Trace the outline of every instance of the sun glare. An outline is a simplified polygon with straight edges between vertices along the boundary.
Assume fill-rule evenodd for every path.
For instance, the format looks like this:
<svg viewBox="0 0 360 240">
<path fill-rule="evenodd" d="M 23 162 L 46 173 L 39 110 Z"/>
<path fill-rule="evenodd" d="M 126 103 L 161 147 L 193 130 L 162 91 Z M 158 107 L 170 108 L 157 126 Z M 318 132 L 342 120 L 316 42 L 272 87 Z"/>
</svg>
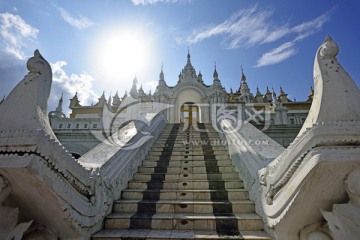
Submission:
<svg viewBox="0 0 360 240">
<path fill-rule="evenodd" d="M 151 41 L 144 31 L 129 29 L 113 29 L 104 34 L 101 40 L 97 43 L 98 47 L 95 56 L 98 60 L 98 67 L 105 81 L 130 82 L 138 72 L 146 72 L 151 62 Z"/>
</svg>

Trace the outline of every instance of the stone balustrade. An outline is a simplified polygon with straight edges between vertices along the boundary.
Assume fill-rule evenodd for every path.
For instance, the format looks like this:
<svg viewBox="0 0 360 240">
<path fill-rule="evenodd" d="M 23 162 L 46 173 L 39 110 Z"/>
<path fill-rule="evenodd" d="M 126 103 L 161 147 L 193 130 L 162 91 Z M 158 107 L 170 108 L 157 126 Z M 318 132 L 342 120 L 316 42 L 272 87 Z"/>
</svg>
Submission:
<svg viewBox="0 0 360 240">
<path fill-rule="evenodd" d="M 57 139 L 51 129 L 47 116 L 47 100 L 50 91 L 52 78 L 50 65 L 41 55 L 39 51 L 35 51 L 34 57 L 30 58 L 27 64 L 29 73 L 14 89 L 0 106 L 0 177 L 1 181 L 0 196 L 1 221 L 0 236 L 10 239 L 14 237 L 21 238 L 28 228 L 33 230 L 25 233 L 38 238 L 53 239 L 72 239 L 76 238 L 89 239 L 91 235 L 102 227 L 102 220 L 111 211 L 114 200 L 120 197 L 121 192 L 141 163 L 145 155 L 165 125 L 165 119 L 162 114 L 145 116 L 150 124 L 139 124 L 130 122 L 114 132 L 111 136 L 107 136 L 107 141 L 100 143 L 94 149 L 77 160 L 73 158 Z M 28 222 L 18 223 L 18 213 L 22 216 L 22 220 L 28 220 Z M 117 141 L 109 142 L 110 138 Z"/>
<path fill-rule="evenodd" d="M 257 212 L 262 216 L 267 226 L 267 231 L 276 239 L 298 240 L 315 239 L 357 239 L 360 233 L 357 227 L 360 223 L 358 203 L 360 193 L 355 186 L 359 183 L 358 173 L 360 168 L 360 92 L 355 83 L 336 59 L 339 50 L 337 44 L 328 36 L 317 52 L 315 59 L 314 70 L 315 91 L 314 100 L 307 119 L 300 133 L 287 149 L 283 149 L 272 142 L 267 146 L 258 146 L 249 144 L 256 139 L 267 139 L 264 133 L 245 123 L 239 131 L 235 131 L 230 121 L 223 120 L 222 125 L 225 130 L 221 136 L 229 142 L 239 142 L 239 145 L 228 145 L 229 152 L 245 184 L 250 189 L 250 195 L 256 203 Z"/>
</svg>

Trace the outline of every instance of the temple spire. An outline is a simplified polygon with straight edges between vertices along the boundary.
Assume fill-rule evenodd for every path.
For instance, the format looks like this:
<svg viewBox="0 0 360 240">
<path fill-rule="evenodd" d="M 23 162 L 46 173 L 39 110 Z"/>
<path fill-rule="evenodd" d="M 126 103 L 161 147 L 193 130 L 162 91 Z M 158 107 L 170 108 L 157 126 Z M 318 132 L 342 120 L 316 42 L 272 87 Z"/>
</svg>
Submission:
<svg viewBox="0 0 360 240">
<path fill-rule="evenodd" d="M 107 104 L 110 106 L 112 105 L 112 100 L 111 93 L 110 93 Z"/>
<path fill-rule="evenodd" d="M 262 94 L 260 91 L 258 87 L 257 88 L 257 89 L 255 97 L 254 102 L 259 103 L 263 103 L 264 101 Z"/>
<path fill-rule="evenodd" d="M 218 74 L 217 69 L 215 64 L 214 68 L 213 79 L 214 77 L 213 82 L 213 86 L 216 88 L 222 88 L 220 80 L 218 76 Z"/>
<path fill-rule="evenodd" d="M 271 93 L 268 86 L 267 85 L 266 93 L 270 93 L 271 95 Z"/>
<path fill-rule="evenodd" d="M 280 95 L 285 94 L 281 85 L 280 86 Z"/>
<path fill-rule="evenodd" d="M 164 81 L 164 77 L 163 68 L 163 64 L 162 62 L 160 74 L 159 76 L 159 80 L 161 81 Z"/>
<path fill-rule="evenodd" d="M 314 94 L 314 90 L 312 86 L 310 84 L 310 94 L 308 96 L 307 102 L 312 102 L 313 100 Z"/>
<path fill-rule="evenodd" d="M 145 94 L 145 93 L 142 87 L 142 84 L 141 84 L 139 89 L 138 92 L 138 96 L 144 96 Z"/>
<path fill-rule="evenodd" d="M 280 84 L 280 93 L 278 99 L 279 101 L 285 103 L 283 102 L 288 102 L 291 101 L 287 98 L 288 94 L 286 94 L 283 90 L 282 86 Z"/>
<path fill-rule="evenodd" d="M 214 73 L 213 74 L 214 80 L 218 80 L 218 75 L 216 67 L 216 63 L 215 61 L 214 69 Z"/>
<path fill-rule="evenodd" d="M 73 98 L 71 100 L 70 98 L 70 103 L 69 107 L 72 108 L 72 107 L 76 107 L 80 106 L 77 94 L 77 90 Z"/>
<path fill-rule="evenodd" d="M 133 84 L 132 87 L 130 91 L 130 96 L 136 99 L 138 98 L 137 82 L 138 82 L 136 75 L 135 76 L 133 80 Z"/>
<path fill-rule="evenodd" d="M 182 68 L 181 75 L 179 77 L 179 82 L 186 81 L 197 81 L 197 75 L 195 70 L 191 63 L 190 56 L 190 52 L 188 47 L 187 59 L 187 63 L 183 69 Z"/>
<path fill-rule="evenodd" d="M 262 96 L 262 95 L 257 85 L 257 90 L 256 94 L 258 97 L 258 95 Z"/>
<path fill-rule="evenodd" d="M 97 102 L 94 106 L 98 107 L 102 107 L 105 106 L 106 102 L 107 103 L 105 96 L 105 92 L 104 90 L 100 98 L 97 99 L 99 99 L 98 104 Z"/>
<path fill-rule="evenodd" d="M 103 91 L 101 98 L 101 99 L 105 99 L 105 91 Z"/>
<path fill-rule="evenodd" d="M 113 99 L 112 103 L 114 107 L 118 107 L 121 103 L 121 101 L 118 94 L 118 91 L 116 91 L 116 93 L 113 97 Z"/>
<path fill-rule="evenodd" d="M 190 64 L 191 64 L 190 55 L 189 49 L 188 47 L 187 59 L 187 63 Z"/>
<path fill-rule="evenodd" d="M 264 96 L 264 101 L 267 102 L 271 102 L 272 100 L 272 95 L 270 91 L 268 86 L 267 86 L 265 95 Z"/>
<path fill-rule="evenodd" d="M 246 77 L 244 73 L 243 66 L 241 65 L 242 76 L 241 79 L 242 82 L 246 82 Z"/>
<path fill-rule="evenodd" d="M 272 86 L 272 91 L 273 103 L 276 103 L 274 104 L 278 103 L 277 97 L 273 87 Z"/>
<path fill-rule="evenodd" d="M 246 78 L 243 69 L 242 65 L 241 64 L 241 69 L 242 73 L 240 86 L 237 92 L 237 94 L 241 95 L 240 98 L 241 101 L 244 102 L 249 103 L 247 102 L 252 102 L 253 98 L 254 98 L 246 81 Z"/>
<path fill-rule="evenodd" d="M 62 92 L 61 97 L 59 100 L 58 105 L 56 109 L 57 112 L 62 113 L 63 109 L 62 111 L 63 98 L 63 94 Z"/>
<path fill-rule="evenodd" d="M 199 82 L 203 83 L 203 81 L 201 72 L 200 70 L 197 78 Z"/>
<path fill-rule="evenodd" d="M 162 62 L 161 69 L 159 76 L 159 80 L 158 85 L 159 86 L 163 87 L 166 86 L 166 84 L 163 71 L 163 64 Z"/>
</svg>

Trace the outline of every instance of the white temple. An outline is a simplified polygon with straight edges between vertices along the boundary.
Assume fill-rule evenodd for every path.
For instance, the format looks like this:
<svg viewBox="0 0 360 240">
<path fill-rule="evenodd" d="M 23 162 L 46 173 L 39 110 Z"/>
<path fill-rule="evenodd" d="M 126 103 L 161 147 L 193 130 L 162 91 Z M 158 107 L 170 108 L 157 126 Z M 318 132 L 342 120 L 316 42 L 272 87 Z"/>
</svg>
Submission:
<svg viewBox="0 0 360 240">
<path fill-rule="evenodd" d="M 166 117 L 168 123 L 181 123 L 185 124 L 198 123 L 213 123 L 219 109 L 225 107 L 239 109 L 242 121 L 250 121 L 279 143 L 286 147 L 294 140 L 306 118 L 309 111 L 314 93 L 311 87 L 310 94 L 305 101 L 291 101 L 281 86 L 278 97 L 274 90 L 270 92 L 268 88 L 263 95 L 258 88 L 255 94 L 251 93 L 243 68 L 238 89 L 234 92 L 227 93 L 221 83 L 217 70 L 215 66 L 212 80 L 204 81 L 201 72 L 197 73 L 191 62 L 191 57 L 188 50 L 186 64 L 179 74 L 176 86 L 168 86 L 165 79 L 163 68 L 161 68 L 157 87 L 153 94 L 144 92 L 142 86 L 138 87 L 138 78 L 134 78 L 131 90 L 120 99 L 118 93 L 106 99 L 104 92 L 98 102 L 90 106 L 82 106 L 76 94 L 70 101 L 70 107 L 72 111 L 69 117 L 64 115 L 62 105 L 64 99 L 60 98 L 58 107 L 49 114 L 51 127 L 61 142 L 75 157 L 79 157 L 86 153 L 100 142 L 91 132 L 98 131 L 108 128 L 108 121 L 116 115 L 116 125 L 120 125 L 125 122 L 136 119 L 140 120 L 142 115 L 159 110 L 160 112 L 163 107 L 167 108 Z M 126 106 L 131 103 L 131 108 Z"/>
</svg>

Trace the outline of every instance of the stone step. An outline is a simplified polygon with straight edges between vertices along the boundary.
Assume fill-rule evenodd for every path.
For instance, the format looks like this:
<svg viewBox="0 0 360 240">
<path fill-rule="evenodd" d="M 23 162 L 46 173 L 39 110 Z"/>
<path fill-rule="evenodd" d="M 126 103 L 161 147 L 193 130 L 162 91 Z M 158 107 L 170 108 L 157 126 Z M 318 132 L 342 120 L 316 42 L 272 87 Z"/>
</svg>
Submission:
<svg viewBox="0 0 360 240">
<path fill-rule="evenodd" d="M 215 133 L 218 134 L 218 133 L 219 132 L 214 129 L 206 129 L 206 131 L 205 131 L 201 129 L 189 129 L 191 130 L 185 129 L 180 127 L 178 130 L 178 133 L 201 133 L 203 132 L 209 134 Z M 165 128 L 162 133 L 163 134 L 171 133 L 172 128 Z"/>
<path fill-rule="evenodd" d="M 160 142 L 165 142 L 169 140 L 196 140 L 203 141 L 205 137 L 199 134 L 179 134 L 175 135 L 170 134 L 166 135 L 162 135 L 156 140 Z M 211 134 L 213 135 L 207 135 L 206 137 L 208 142 L 209 141 L 219 140 L 219 135 L 217 134 Z"/>
<path fill-rule="evenodd" d="M 221 140 L 217 134 L 217 136 L 213 135 L 214 136 L 209 135 L 205 136 L 201 135 L 178 135 L 180 134 L 174 135 L 170 134 L 168 135 L 162 135 L 157 138 L 157 142 L 164 143 L 168 141 L 174 142 L 175 141 L 195 140 L 199 142 L 209 143 L 210 142 L 221 142 Z"/>
<path fill-rule="evenodd" d="M 206 136 L 198 133 L 184 134 L 179 133 L 175 135 L 175 134 L 170 133 L 168 134 L 167 134 L 159 136 L 158 140 L 164 141 L 167 140 L 184 139 L 195 139 L 202 140 L 205 138 L 208 140 L 212 140 L 219 139 L 219 135 L 217 133 L 215 134 L 207 134 Z"/>
<path fill-rule="evenodd" d="M 121 229 L 127 229 L 131 228 L 142 229 L 144 228 L 164 230 L 202 230 L 215 231 L 219 228 L 231 225 L 236 226 L 238 230 L 258 231 L 263 230 L 263 221 L 259 216 L 253 213 L 222 215 L 206 214 L 184 213 L 180 214 L 176 213 L 172 214 L 168 213 L 144 214 L 120 213 L 113 213 L 105 218 L 105 228 L 110 229 L 114 228 Z"/>
<path fill-rule="evenodd" d="M 220 138 L 218 133 L 216 132 L 204 134 L 202 134 L 198 132 L 193 132 L 189 133 L 183 132 L 179 132 L 176 134 L 170 132 L 160 135 L 158 139 L 161 140 L 172 139 L 170 140 L 182 138 L 184 139 L 189 138 L 196 138 L 201 139 L 205 138 L 212 139 L 218 139 Z"/>
<path fill-rule="evenodd" d="M 133 176 L 133 180 L 129 181 L 127 189 L 123 190 L 121 199 L 114 202 L 113 213 L 106 217 L 103 230 L 94 235 L 92 239 L 100 240 L 107 239 L 240 239 L 249 239 L 258 240 L 271 239 L 263 230 L 263 221 L 255 212 L 254 202 L 249 200 L 249 192 L 243 188 L 243 183 L 235 169 L 225 147 L 211 124 L 199 125 L 211 130 L 204 136 L 194 127 L 190 127 L 188 131 L 184 125 L 180 125 L 177 131 L 172 131 L 174 124 L 167 124 L 165 128 L 150 150 L 138 170 Z"/>
<path fill-rule="evenodd" d="M 201 135 L 199 134 L 205 133 L 210 136 L 210 135 L 214 135 L 218 137 L 219 137 L 219 133 L 217 131 L 213 130 L 206 131 L 195 129 L 188 131 L 189 130 L 184 130 L 180 128 L 179 128 L 177 132 L 177 135 L 194 134 Z M 172 129 L 164 129 L 161 135 L 162 136 L 166 135 L 171 134 L 174 132 L 170 130 Z"/>
<path fill-rule="evenodd" d="M 243 188 L 243 182 L 238 180 L 216 181 L 201 180 L 183 181 L 165 181 L 161 182 L 153 181 L 140 181 L 130 180 L 128 186 L 129 189 L 140 189 L 145 190 L 149 187 L 160 189 L 160 188 L 166 190 L 166 189 L 179 190 L 187 190 L 200 189 L 204 190 L 211 189 L 218 189 L 223 186 L 225 189 L 239 189 Z"/>
<path fill-rule="evenodd" d="M 139 210 L 140 211 L 155 208 L 157 213 L 193 213 L 198 214 L 205 213 L 209 214 L 213 213 L 214 207 L 218 209 L 224 209 L 224 212 L 228 211 L 232 211 L 234 213 L 252 213 L 256 210 L 253 202 L 248 200 L 236 200 L 229 202 L 200 201 L 194 201 L 172 200 L 163 200 L 155 202 L 150 201 L 138 200 L 119 200 L 115 202 L 113 212 L 118 213 L 135 213 Z"/>
<path fill-rule="evenodd" d="M 202 155 L 192 155 L 188 154 L 190 155 L 173 155 L 169 158 L 166 158 L 171 161 L 174 160 L 205 160 L 205 157 Z M 230 160 L 230 157 L 227 155 L 214 155 L 212 159 L 217 160 Z M 151 155 L 147 155 L 145 158 L 145 161 L 150 160 L 160 160 L 161 158 L 158 156 Z M 162 159 L 166 159 L 165 157 L 162 157 Z M 207 158 L 206 160 L 208 160 Z"/>
<path fill-rule="evenodd" d="M 168 152 L 172 154 L 172 156 L 183 155 L 202 156 L 204 155 L 204 151 L 201 149 L 175 149 L 170 152 L 170 151 Z M 148 153 L 148 156 L 161 156 L 167 153 L 167 151 L 156 151 Z M 213 150 L 213 154 L 216 155 L 223 155 L 228 156 L 228 152 L 224 149 L 225 150 Z"/>
<path fill-rule="evenodd" d="M 235 235 L 226 235 L 215 231 L 193 230 L 166 230 L 144 229 L 105 229 L 95 234 L 92 238 L 94 240 L 109 240 L 132 239 L 154 239 L 158 240 L 179 239 L 205 239 L 209 240 L 228 239 L 253 240 L 271 240 L 268 234 L 263 231 L 239 231 L 239 233 Z"/>
<path fill-rule="evenodd" d="M 187 129 L 188 128 L 179 127 L 178 129 L 178 133 L 195 133 L 193 132 L 198 133 L 218 133 L 218 130 L 217 132 L 214 128 L 206 129 L 207 130 L 197 128 L 193 128 Z M 162 131 L 164 131 L 164 133 L 171 132 L 172 130 L 172 128 L 166 128 Z"/>
<path fill-rule="evenodd" d="M 215 172 L 226 173 L 234 173 L 235 171 L 234 167 L 230 166 L 216 166 L 212 165 L 214 166 L 210 166 L 206 167 L 204 166 L 190 167 L 184 167 L 186 168 L 180 167 L 159 167 L 153 168 L 155 167 L 150 167 L 140 166 L 138 169 L 138 173 L 155 173 L 153 172 L 160 173 L 178 174 L 199 173 Z"/>
<path fill-rule="evenodd" d="M 234 172 L 232 173 L 187 173 L 181 174 L 163 173 L 135 173 L 133 176 L 133 180 L 137 180 L 148 181 L 152 180 L 154 181 L 179 180 L 181 181 L 198 180 L 239 180 L 239 178 L 238 173 Z"/>
<path fill-rule="evenodd" d="M 191 143 L 195 142 L 197 144 L 203 143 L 205 145 L 209 143 L 221 143 L 222 141 L 217 137 L 208 137 L 205 139 L 199 136 L 178 136 L 174 137 L 170 135 L 167 137 L 161 137 L 157 139 L 157 143 L 163 143 L 165 144 L 167 142 L 177 142 L 182 143 L 188 141 Z"/>
<path fill-rule="evenodd" d="M 172 149 L 179 150 L 184 150 L 186 146 L 192 147 L 196 147 L 196 150 L 200 150 L 204 147 L 202 146 L 208 146 L 208 144 L 207 143 L 203 144 L 202 142 L 193 141 L 187 141 L 183 140 L 185 141 L 177 141 L 173 143 L 175 144 L 171 144 L 172 148 Z M 225 145 L 221 142 L 210 142 L 210 146 L 212 147 L 212 150 L 224 150 Z M 153 150 L 157 149 L 157 151 L 163 151 L 167 149 L 164 149 L 165 145 L 164 143 L 157 143 L 156 141 L 152 147 Z"/>
<path fill-rule="evenodd" d="M 249 200 L 249 194 L 247 190 L 241 189 L 214 190 L 194 189 L 179 190 L 173 189 L 150 190 L 134 189 L 125 189 L 122 193 L 122 199 L 133 199 L 142 200 L 142 199 L 150 201 L 154 200 L 208 200 L 206 201 L 215 200 L 221 201 L 228 200 Z"/>
<path fill-rule="evenodd" d="M 168 161 L 170 162 L 165 161 L 147 160 L 143 161 L 142 166 L 153 167 L 157 166 L 182 167 L 190 167 L 201 166 L 205 166 L 205 164 L 208 166 L 232 166 L 232 164 L 231 160 L 227 159 L 228 160 L 211 160 L 206 163 L 202 160 L 194 160 L 190 158 L 186 158 L 183 160 L 174 160 Z"/>
<path fill-rule="evenodd" d="M 200 137 L 194 136 L 178 136 L 173 138 L 170 136 L 168 137 L 164 137 L 158 138 L 156 142 L 159 144 L 163 144 L 171 142 L 172 143 L 177 143 L 193 145 L 200 145 L 198 146 L 205 145 L 209 145 L 207 144 L 216 145 L 223 145 L 224 143 L 225 142 L 216 137 L 211 137 L 204 139 Z"/>
<path fill-rule="evenodd" d="M 167 150 L 165 148 L 164 150 L 164 145 L 159 144 L 155 143 L 154 144 L 151 148 L 150 152 L 162 152 Z M 176 146 L 172 148 L 172 151 L 182 151 L 186 149 L 186 145 L 182 143 L 180 144 L 175 144 Z M 189 144 L 189 149 L 193 149 L 193 151 L 202 151 L 203 148 L 202 145 L 193 145 Z M 214 145 L 216 146 L 212 146 L 212 150 L 224 150 L 224 145 Z"/>
<path fill-rule="evenodd" d="M 216 130 L 212 127 L 211 123 L 210 125 L 206 125 L 206 129 L 205 130 L 200 128 L 197 126 L 191 126 L 189 127 L 184 125 L 180 125 L 178 129 L 178 130 L 182 132 L 183 131 L 203 131 L 212 132 L 216 132 Z M 164 131 L 168 131 L 172 129 L 173 125 L 169 125 L 164 128 Z"/>
</svg>

